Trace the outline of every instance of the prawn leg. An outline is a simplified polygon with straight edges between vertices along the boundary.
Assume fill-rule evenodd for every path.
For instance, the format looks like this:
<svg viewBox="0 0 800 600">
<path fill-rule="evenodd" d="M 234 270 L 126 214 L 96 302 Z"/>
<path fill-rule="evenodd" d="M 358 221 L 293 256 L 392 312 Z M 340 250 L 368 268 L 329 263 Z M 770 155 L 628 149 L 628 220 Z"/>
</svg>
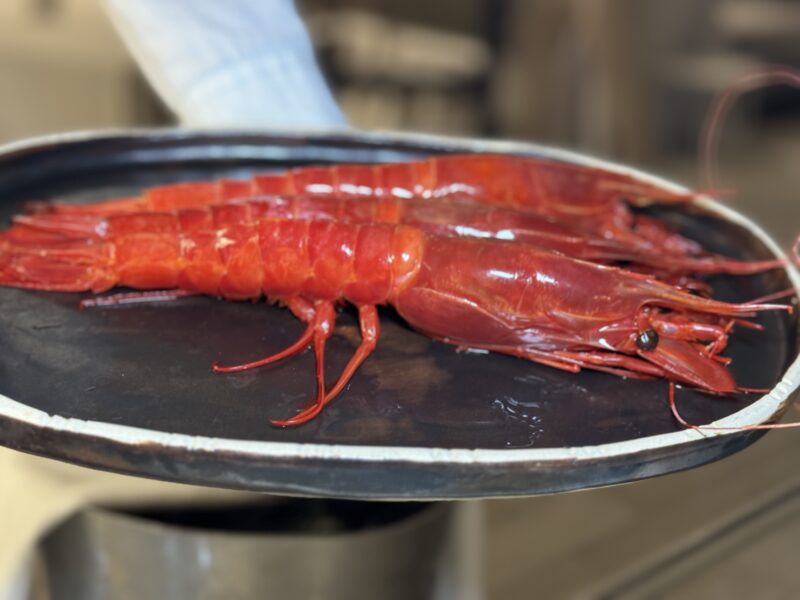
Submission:
<svg viewBox="0 0 800 600">
<path fill-rule="evenodd" d="M 573 373 L 578 373 L 581 369 L 580 365 L 573 362 L 569 362 L 556 358 L 550 353 L 529 348 L 521 348 L 509 345 L 479 345 L 471 344 L 463 348 L 471 348 L 506 354 L 529 360 L 535 362 L 557 369 Z"/>
<path fill-rule="evenodd" d="M 579 373 L 582 368 L 586 368 L 619 376 L 639 379 L 653 377 L 664 376 L 663 370 L 635 358 L 596 351 L 592 352 L 578 352 L 560 351 L 549 353 L 528 348 L 521 348 L 513 346 L 489 345 L 477 346 L 472 345 L 468 347 L 511 355 L 557 369 L 572 373 Z"/>
<path fill-rule="evenodd" d="M 300 297 L 290 298 L 287 304 L 294 314 L 308 323 L 306 330 L 296 342 L 283 351 L 257 361 L 234 366 L 222 367 L 215 363 L 212 368 L 217 372 L 237 372 L 273 363 L 298 353 L 302 351 L 310 345 L 314 348 L 316 367 L 315 372 L 317 384 L 317 394 L 314 404 L 291 419 L 270 421 L 274 425 L 284 427 L 303 423 L 317 415 L 322 409 L 326 402 L 324 370 L 324 358 L 325 344 L 333 332 L 336 315 L 333 302 L 327 301 L 318 302 L 313 306 Z"/>
<path fill-rule="evenodd" d="M 286 305 L 298 319 L 308 324 L 305 331 L 293 344 L 281 351 L 258 360 L 240 364 L 227 366 L 222 366 L 217 362 L 212 363 L 212 368 L 215 372 L 222 373 L 239 372 L 271 364 L 299 353 L 303 351 L 314 342 L 314 335 L 319 325 L 318 320 L 318 312 L 312 304 L 300 297 L 294 297 L 287 300 Z"/>
<path fill-rule="evenodd" d="M 360 305 L 359 310 L 359 318 L 362 341 L 344 369 L 338 380 L 324 398 L 287 420 L 273 420 L 271 424 L 283 427 L 298 425 L 302 424 L 315 417 L 324 407 L 328 403 L 342 391 L 358 368 L 376 347 L 379 334 L 379 319 L 376 307 L 372 305 Z M 321 363 L 318 359 L 318 368 Z"/>
<path fill-rule="evenodd" d="M 313 342 L 316 364 L 317 394 L 315 403 L 294 417 L 286 420 L 272 420 L 271 423 L 276 426 L 283 427 L 301 424 L 311 419 L 320 413 L 326 402 L 324 371 L 324 357 L 325 345 L 334 328 L 336 314 L 334 304 L 328 301 L 318 302 L 315 308 L 316 312 L 313 322 Z"/>
<path fill-rule="evenodd" d="M 325 400 L 325 405 L 343 390 L 358 368 L 364 361 L 375 349 L 379 335 L 379 319 L 377 310 L 374 305 L 363 305 L 359 307 L 359 318 L 361 335 L 362 341 L 353 356 L 349 361 L 336 383 L 327 394 Z"/>
<path fill-rule="evenodd" d="M 596 351 L 555 351 L 555 355 L 566 360 L 573 361 L 582 367 L 611 373 L 616 375 L 640 379 L 642 378 L 661 377 L 665 376 L 664 370 L 657 366 L 635 357 L 610 352 Z"/>
</svg>

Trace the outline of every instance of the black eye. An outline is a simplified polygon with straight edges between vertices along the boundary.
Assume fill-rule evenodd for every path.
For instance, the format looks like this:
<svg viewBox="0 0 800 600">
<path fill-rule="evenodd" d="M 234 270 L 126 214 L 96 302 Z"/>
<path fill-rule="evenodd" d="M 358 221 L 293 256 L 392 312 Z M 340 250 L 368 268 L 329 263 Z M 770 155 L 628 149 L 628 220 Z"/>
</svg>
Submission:
<svg viewBox="0 0 800 600">
<path fill-rule="evenodd" d="M 657 347 L 659 339 L 658 334 L 652 329 L 648 329 L 638 334 L 636 340 L 636 344 L 641 350 L 650 351 L 654 350 Z"/>
</svg>

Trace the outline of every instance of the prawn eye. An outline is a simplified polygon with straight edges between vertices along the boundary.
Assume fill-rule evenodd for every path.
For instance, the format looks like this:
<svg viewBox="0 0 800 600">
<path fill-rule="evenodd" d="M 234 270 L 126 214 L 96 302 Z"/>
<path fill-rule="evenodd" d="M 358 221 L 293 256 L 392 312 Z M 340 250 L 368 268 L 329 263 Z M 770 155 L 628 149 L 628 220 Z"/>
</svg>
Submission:
<svg viewBox="0 0 800 600">
<path fill-rule="evenodd" d="M 639 333 L 636 339 L 636 344 L 641 350 L 650 351 L 654 350 L 657 346 L 659 341 L 659 335 L 652 329 L 648 329 Z"/>
</svg>

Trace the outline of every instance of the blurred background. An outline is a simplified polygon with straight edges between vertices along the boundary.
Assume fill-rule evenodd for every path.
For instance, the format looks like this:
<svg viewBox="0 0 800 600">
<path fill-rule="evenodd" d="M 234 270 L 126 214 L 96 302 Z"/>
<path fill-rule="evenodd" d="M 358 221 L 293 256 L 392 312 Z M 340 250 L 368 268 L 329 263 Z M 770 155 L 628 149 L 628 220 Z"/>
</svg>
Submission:
<svg viewBox="0 0 800 600">
<path fill-rule="evenodd" d="M 696 146 L 703 118 L 712 97 L 742 75 L 775 63 L 800 66 L 800 3 L 793 0 L 461 0 L 302 0 L 297 3 L 310 29 L 320 63 L 348 119 L 355 127 L 530 140 L 575 149 L 637 166 L 700 188 Z M 543 498 L 486 502 L 489 525 L 485 550 L 489 598 L 637 596 L 654 565 L 669 565 L 660 597 L 768 597 L 800 597 L 800 580 L 791 562 L 800 530 L 800 504 L 790 492 L 799 481 L 793 465 L 800 441 L 796 433 L 774 433 L 751 448 L 716 465 L 623 487 Z M 174 119 L 143 78 L 96 0 L 6 0 L 0 4 L 0 143 L 66 130 L 170 125 Z M 800 226 L 800 208 L 794 194 L 800 187 L 800 90 L 775 86 L 747 95 L 727 120 L 720 151 L 722 185 L 738 191 L 728 202 L 756 219 L 786 247 Z M 730 531 L 733 523 L 750 523 L 747 535 L 720 538 L 719 531 Z"/>
</svg>

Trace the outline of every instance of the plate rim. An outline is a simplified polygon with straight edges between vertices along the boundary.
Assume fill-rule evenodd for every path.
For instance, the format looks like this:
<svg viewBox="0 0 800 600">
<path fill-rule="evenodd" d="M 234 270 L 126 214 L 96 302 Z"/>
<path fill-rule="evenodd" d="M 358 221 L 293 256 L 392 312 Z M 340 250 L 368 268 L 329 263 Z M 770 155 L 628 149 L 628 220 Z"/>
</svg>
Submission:
<svg viewBox="0 0 800 600">
<path fill-rule="evenodd" d="M 706 430 L 690 429 L 598 445 L 548 448 L 497 449 L 359 445 L 262 441 L 189 435 L 130 426 L 51 415 L 0 394 L 0 416 L 37 429 L 87 438 L 98 438 L 128 446 L 159 446 L 169 450 L 235 454 L 259 458 L 336 461 L 401 462 L 425 465 L 503 465 L 535 464 L 541 467 L 558 463 L 583 463 L 674 447 L 709 439 L 740 435 L 742 431 Z M 81 131 L 40 136 L 0 146 L 0 161 L 16 154 L 83 142 L 119 139 L 148 139 L 160 141 L 183 141 L 199 137 L 257 139 L 263 145 L 265 138 L 336 142 L 349 141 L 374 145 L 405 143 L 436 150 L 534 155 L 584 166 L 602 168 L 631 176 L 644 182 L 656 184 L 679 193 L 689 191 L 685 186 L 633 167 L 565 149 L 534 143 L 384 131 L 368 132 L 346 129 L 311 129 L 307 130 L 155 128 L 151 129 L 114 129 L 98 131 Z M 787 401 L 800 385 L 800 357 L 798 355 L 771 391 L 739 411 L 708 425 L 733 428 L 761 424 L 774 419 L 785 410 Z M 719 217 L 744 227 L 759 240 L 777 257 L 787 258 L 778 244 L 754 221 L 704 194 L 699 194 L 697 204 Z M 785 271 L 795 290 L 800 290 L 800 273 L 790 260 L 786 260 Z"/>
</svg>

